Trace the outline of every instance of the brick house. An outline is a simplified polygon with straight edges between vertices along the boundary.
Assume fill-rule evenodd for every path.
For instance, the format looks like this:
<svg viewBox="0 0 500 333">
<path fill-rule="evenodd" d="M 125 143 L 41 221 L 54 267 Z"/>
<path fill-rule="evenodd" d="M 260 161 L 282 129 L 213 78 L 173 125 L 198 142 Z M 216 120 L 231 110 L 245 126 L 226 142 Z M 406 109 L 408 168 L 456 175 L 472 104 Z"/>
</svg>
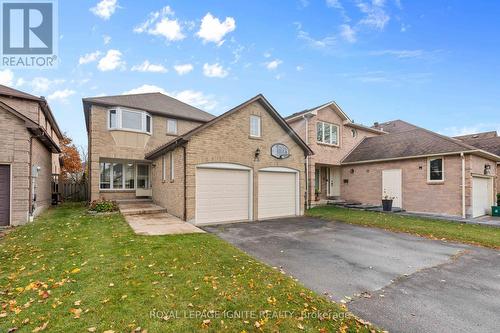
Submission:
<svg viewBox="0 0 500 333">
<path fill-rule="evenodd" d="M 305 157 L 313 153 L 309 148 L 261 94 L 217 117 L 160 93 L 88 98 L 83 99 L 84 110 L 89 140 L 89 159 L 91 198 L 128 199 L 147 197 L 167 209 L 168 213 L 195 224 L 252 220 L 303 214 L 305 201 Z"/>
<path fill-rule="evenodd" d="M 59 144 L 62 135 L 48 104 L 44 98 L 35 96 L 4 86 L 0 84 L 0 222 L 1 226 L 24 224 L 51 205 L 52 197 L 52 176 L 60 174 L 59 153 L 61 152 Z"/>
<path fill-rule="evenodd" d="M 497 165 L 500 160 L 497 133 L 476 137 L 450 138 L 399 120 L 374 125 L 370 128 L 353 123 L 337 104 L 331 102 L 317 107 L 299 112 L 286 118 L 290 125 L 305 140 L 315 153 L 308 158 L 308 204 L 323 203 L 328 199 L 349 201 L 375 205 L 380 205 L 383 196 L 393 197 L 395 206 L 409 211 L 461 216 L 475 217 L 487 214 L 494 201 L 494 196 L 497 191 L 498 177 Z"/>
</svg>

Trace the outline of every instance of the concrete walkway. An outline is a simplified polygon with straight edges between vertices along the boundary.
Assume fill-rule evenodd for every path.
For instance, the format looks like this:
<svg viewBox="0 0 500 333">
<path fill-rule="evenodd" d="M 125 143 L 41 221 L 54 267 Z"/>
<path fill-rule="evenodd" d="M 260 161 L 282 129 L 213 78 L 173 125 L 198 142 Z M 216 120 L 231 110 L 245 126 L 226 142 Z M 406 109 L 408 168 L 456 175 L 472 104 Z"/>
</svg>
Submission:
<svg viewBox="0 0 500 333">
<path fill-rule="evenodd" d="M 131 201 L 127 201 L 119 204 L 120 211 L 124 216 L 128 224 L 129 224 L 136 234 L 145 235 L 168 235 L 179 234 L 200 233 L 204 233 L 204 231 L 189 223 L 185 222 L 178 218 L 168 213 L 165 208 L 146 201 L 139 201 L 135 202 Z"/>
</svg>

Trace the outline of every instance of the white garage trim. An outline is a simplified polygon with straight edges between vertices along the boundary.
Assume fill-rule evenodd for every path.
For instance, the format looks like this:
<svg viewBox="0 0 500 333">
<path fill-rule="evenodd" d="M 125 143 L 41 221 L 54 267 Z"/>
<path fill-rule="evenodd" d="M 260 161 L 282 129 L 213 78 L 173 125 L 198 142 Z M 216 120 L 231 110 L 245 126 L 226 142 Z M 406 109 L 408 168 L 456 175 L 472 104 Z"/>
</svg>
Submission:
<svg viewBox="0 0 500 333">
<path fill-rule="evenodd" d="M 295 204 L 295 214 L 296 216 L 300 216 L 300 179 L 299 175 L 300 175 L 299 171 L 294 169 L 283 167 L 268 167 L 260 169 L 259 168 L 258 172 L 266 172 L 287 173 L 295 173 L 295 184 L 296 188 L 295 193 L 296 193 Z"/>
<path fill-rule="evenodd" d="M 199 169 L 207 169 L 230 170 L 234 170 L 247 171 L 248 173 L 248 220 L 251 221 L 253 220 L 253 169 L 249 167 L 243 165 L 230 163 L 208 163 L 202 164 L 196 166 L 195 174 L 197 175 Z M 198 187 L 197 180 L 195 177 L 195 206 L 195 218 L 194 223 L 199 225 L 198 220 Z"/>
</svg>

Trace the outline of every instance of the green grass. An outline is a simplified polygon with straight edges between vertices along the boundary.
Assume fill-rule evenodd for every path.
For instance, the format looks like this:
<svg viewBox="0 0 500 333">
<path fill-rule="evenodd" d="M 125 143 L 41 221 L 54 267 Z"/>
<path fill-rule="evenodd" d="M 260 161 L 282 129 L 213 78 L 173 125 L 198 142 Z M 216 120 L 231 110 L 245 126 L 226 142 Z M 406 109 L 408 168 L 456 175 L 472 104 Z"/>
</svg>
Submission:
<svg viewBox="0 0 500 333">
<path fill-rule="evenodd" d="M 477 225 L 464 224 L 427 218 L 414 217 L 392 214 L 349 209 L 332 206 L 322 206 L 313 208 L 307 211 L 307 216 L 317 217 L 325 219 L 366 226 L 380 228 L 392 231 L 408 233 L 429 238 L 447 240 L 499 249 L 500 247 L 500 228 Z"/>
<path fill-rule="evenodd" d="M 130 332 L 140 328 L 149 332 L 185 332 L 206 331 L 215 332 L 294 331 L 317 332 L 366 332 L 373 330 L 346 313 L 344 308 L 310 291 L 291 278 L 259 262 L 214 236 L 209 234 L 165 236 L 139 236 L 134 234 L 119 214 L 103 216 L 89 216 L 82 205 L 70 204 L 49 211 L 33 223 L 18 228 L 4 236 L 0 241 L 0 331 L 5 332 L 17 326 L 17 332 L 28 332 L 44 330 L 50 332 L 78 332 L 97 331 Z M 247 311 L 247 318 L 227 318 L 240 313 L 235 311 Z M 317 311 L 323 313 L 328 318 L 317 319 Z M 225 310 L 226 318 L 209 318 L 218 316 Z M 152 311 L 157 311 L 158 316 L 151 316 Z M 264 310 L 272 311 L 262 316 Z"/>
</svg>

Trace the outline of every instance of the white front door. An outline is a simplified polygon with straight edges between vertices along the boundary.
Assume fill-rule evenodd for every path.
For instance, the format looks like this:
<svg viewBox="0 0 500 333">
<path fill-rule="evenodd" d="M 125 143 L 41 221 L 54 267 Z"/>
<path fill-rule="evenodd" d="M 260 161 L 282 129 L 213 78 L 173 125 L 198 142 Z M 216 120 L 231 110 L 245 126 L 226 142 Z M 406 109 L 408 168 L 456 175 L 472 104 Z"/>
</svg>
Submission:
<svg viewBox="0 0 500 333">
<path fill-rule="evenodd" d="M 492 178 L 477 177 L 473 177 L 473 183 L 472 196 L 473 198 L 472 202 L 472 206 L 473 217 L 477 217 L 482 216 L 487 214 L 492 205 Z"/>
<path fill-rule="evenodd" d="M 279 217 L 293 216 L 298 215 L 298 200 L 297 177 L 298 173 L 295 171 L 286 172 L 272 171 L 259 171 L 258 176 L 258 219 L 274 218 Z"/>
<path fill-rule="evenodd" d="M 402 169 L 392 169 L 390 170 L 383 170 L 382 175 L 382 199 L 386 196 L 393 198 L 393 207 L 402 208 Z"/>
<path fill-rule="evenodd" d="M 246 170 L 211 168 L 198 168 L 196 172 L 196 224 L 236 221 L 250 220 L 250 171 Z"/>
</svg>

